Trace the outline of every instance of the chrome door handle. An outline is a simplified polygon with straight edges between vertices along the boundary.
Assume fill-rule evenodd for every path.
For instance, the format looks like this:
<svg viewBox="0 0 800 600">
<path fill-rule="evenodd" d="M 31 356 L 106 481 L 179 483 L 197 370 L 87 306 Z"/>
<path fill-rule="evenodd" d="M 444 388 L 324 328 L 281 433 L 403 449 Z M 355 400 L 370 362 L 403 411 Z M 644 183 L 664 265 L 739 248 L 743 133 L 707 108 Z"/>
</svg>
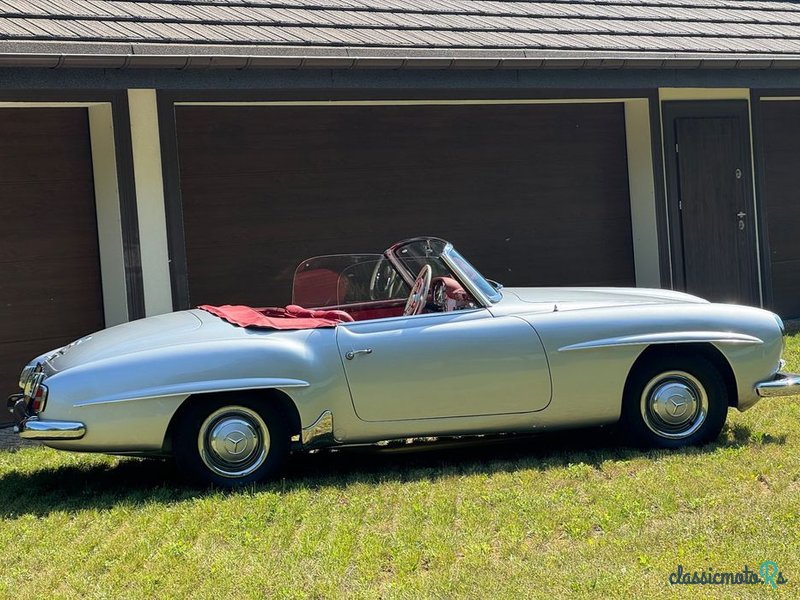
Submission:
<svg viewBox="0 0 800 600">
<path fill-rule="evenodd" d="M 372 348 L 367 348 L 365 349 L 361 349 L 352 351 L 348 351 L 345 355 L 346 360 L 353 360 L 356 355 L 363 354 L 369 355 L 373 352 Z"/>
</svg>

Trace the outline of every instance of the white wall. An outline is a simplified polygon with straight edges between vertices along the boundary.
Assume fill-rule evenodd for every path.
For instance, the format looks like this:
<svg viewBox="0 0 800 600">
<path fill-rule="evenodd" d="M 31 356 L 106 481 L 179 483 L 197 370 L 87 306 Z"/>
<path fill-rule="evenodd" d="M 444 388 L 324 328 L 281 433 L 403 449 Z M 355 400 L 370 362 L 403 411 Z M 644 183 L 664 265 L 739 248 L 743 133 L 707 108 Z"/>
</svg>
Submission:
<svg viewBox="0 0 800 600">
<path fill-rule="evenodd" d="M 122 323 L 128 320 L 127 296 L 119 197 L 118 179 L 111 105 L 107 102 L 88 107 L 97 219 L 97 225 L 105 319 L 106 327 Z"/>
<path fill-rule="evenodd" d="M 130 89 L 128 93 L 131 129 L 134 174 L 138 219 L 145 306 L 146 316 L 165 313 L 173 310 L 170 280 L 164 195 L 156 96 L 156 91 L 152 89 Z"/>
<path fill-rule="evenodd" d="M 625 119 L 627 150 L 629 187 L 636 280 L 637 286 L 660 288 L 661 284 L 655 188 L 650 120 L 650 109 L 648 99 L 633 99 L 625 101 Z"/>
</svg>

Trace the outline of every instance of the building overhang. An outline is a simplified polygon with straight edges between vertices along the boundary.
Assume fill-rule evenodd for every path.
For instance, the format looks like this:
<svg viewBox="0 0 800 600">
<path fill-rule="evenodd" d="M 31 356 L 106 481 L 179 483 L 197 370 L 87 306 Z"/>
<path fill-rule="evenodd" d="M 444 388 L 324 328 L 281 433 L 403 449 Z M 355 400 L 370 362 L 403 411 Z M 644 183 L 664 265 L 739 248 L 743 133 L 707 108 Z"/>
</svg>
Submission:
<svg viewBox="0 0 800 600">
<path fill-rule="evenodd" d="M 450 69 L 507 70 L 554 69 L 561 70 L 618 70 L 622 69 L 643 70 L 773 70 L 800 69 L 800 55 L 626 52 L 588 51 L 471 49 L 308 47 L 280 47 L 237 45 L 122 44 L 118 43 L 7 41 L 0 43 L 0 68 L 17 67 L 54 69 L 67 68 L 130 69 L 226 69 L 233 70 L 266 69 L 318 69 L 445 70 Z"/>
</svg>

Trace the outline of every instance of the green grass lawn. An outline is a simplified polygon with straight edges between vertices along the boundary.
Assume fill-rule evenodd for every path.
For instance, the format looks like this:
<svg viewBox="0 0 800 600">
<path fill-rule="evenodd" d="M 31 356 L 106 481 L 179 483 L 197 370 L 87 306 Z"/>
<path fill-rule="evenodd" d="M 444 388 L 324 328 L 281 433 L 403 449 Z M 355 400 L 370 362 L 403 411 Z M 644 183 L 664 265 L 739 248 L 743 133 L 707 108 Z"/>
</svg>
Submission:
<svg viewBox="0 0 800 600">
<path fill-rule="evenodd" d="M 61 453 L 43 448 L 0 453 L 0 597 L 201 598 L 354 598 L 699 597 L 800 597 L 800 398 L 764 401 L 745 414 L 733 412 L 718 444 L 679 452 L 641 452 L 617 446 L 602 432 L 551 435 L 482 446 L 411 453 L 341 452 L 295 457 L 287 479 L 239 492 L 197 491 L 173 484 L 176 475 L 168 463 Z M 765 586 L 670 586 L 667 579 L 679 563 L 689 570 L 739 571 L 745 564 L 755 570 L 764 559 L 777 562 L 788 581 L 775 592 Z M 800 371 L 800 333 L 787 340 L 788 369 Z"/>
</svg>

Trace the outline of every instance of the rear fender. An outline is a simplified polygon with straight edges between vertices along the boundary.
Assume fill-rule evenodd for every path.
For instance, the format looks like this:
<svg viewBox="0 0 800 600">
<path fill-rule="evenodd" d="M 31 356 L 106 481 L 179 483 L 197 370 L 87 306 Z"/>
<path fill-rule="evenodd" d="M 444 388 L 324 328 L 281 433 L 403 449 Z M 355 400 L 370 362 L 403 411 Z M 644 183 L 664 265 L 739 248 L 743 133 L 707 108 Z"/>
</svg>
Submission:
<svg viewBox="0 0 800 600">
<path fill-rule="evenodd" d="M 327 334 L 287 336 L 284 340 L 261 343 L 257 340 L 225 340 L 177 346 L 106 359 L 74 367 L 55 374 L 47 379 L 49 398 L 45 412 L 48 419 L 86 423 L 85 438 L 64 445 L 64 449 L 116 451 L 158 451 L 161 447 L 169 424 L 177 409 L 191 396 L 241 390 L 280 389 L 294 402 L 303 427 L 311 425 L 323 411 L 351 406 L 341 363 L 332 330 L 324 330 Z"/>
</svg>

